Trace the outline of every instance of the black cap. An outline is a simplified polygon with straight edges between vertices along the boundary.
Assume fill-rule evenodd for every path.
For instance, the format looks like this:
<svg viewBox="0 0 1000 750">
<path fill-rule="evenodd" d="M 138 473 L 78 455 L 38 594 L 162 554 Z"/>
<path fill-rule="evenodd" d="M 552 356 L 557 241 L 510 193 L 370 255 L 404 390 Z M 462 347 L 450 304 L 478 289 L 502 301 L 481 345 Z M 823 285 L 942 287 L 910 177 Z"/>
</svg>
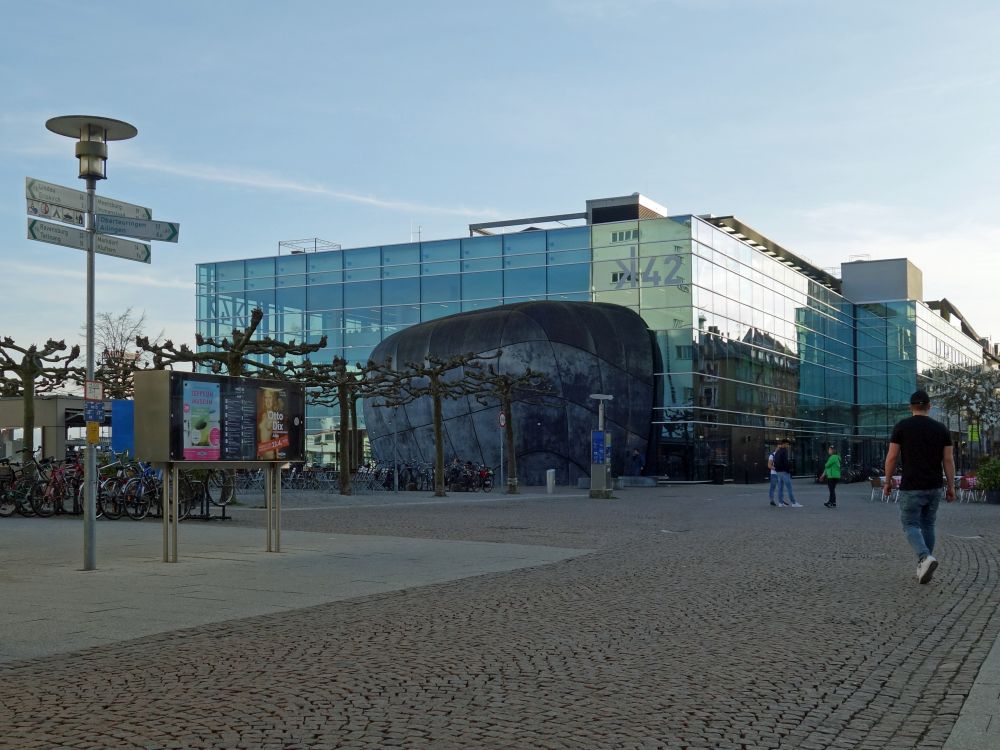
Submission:
<svg viewBox="0 0 1000 750">
<path fill-rule="evenodd" d="M 930 398 L 927 392 L 923 390 L 917 390 L 910 396 L 909 403 L 912 405 L 926 405 L 930 403 Z"/>
</svg>

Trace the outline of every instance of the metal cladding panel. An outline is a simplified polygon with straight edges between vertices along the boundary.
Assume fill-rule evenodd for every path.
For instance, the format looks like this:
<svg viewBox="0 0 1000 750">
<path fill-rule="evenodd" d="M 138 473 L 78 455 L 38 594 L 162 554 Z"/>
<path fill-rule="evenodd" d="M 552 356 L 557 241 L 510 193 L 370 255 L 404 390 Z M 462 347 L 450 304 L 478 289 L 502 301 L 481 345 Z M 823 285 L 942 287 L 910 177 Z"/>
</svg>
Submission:
<svg viewBox="0 0 1000 750">
<path fill-rule="evenodd" d="M 134 411 L 135 453 L 138 460 L 154 463 L 166 463 L 170 461 L 170 381 L 171 371 L 163 370 L 150 370 L 134 372 Z"/>
<path fill-rule="evenodd" d="M 569 484 L 590 473 L 589 434 L 597 425 L 598 404 L 589 394 L 608 393 L 615 397 L 606 407 L 607 428 L 612 434 L 614 471 L 622 472 L 624 459 L 635 447 L 645 454 L 649 433 L 654 396 L 654 341 L 642 319 L 631 309 L 606 303 L 538 301 L 515 304 L 455 315 L 406 328 L 381 342 L 372 355 L 377 362 L 390 355 L 400 368 L 407 361 L 420 361 L 429 353 L 443 358 L 471 351 L 486 355 L 502 348 L 503 353 L 497 365 L 503 372 L 520 373 L 527 367 L 549 376 L 556 394 L 543 403 L 536 399 L 516 400 L 512 413 L 520 480 L 529 484 L 544 484 L 545 469 L 556 468 L 558 481 Z M 495 466 L 499 459 L 498 406 L 483 406 L 473 398 L 443 403 L 446 459 L 479 460 Z M 430 461 L 434 454 L 431 399 L 427 397 L 397 410 L 396 453 L 405 442 L 412 458 Z M 373 450 L 379 459 L 391 459 L 393 438 L 386 418 L 379 417 L 368 421 Z M 377 405 L 365 399 L 366 418 Z M 405 409 L 405 420 L 398 417 Z"/>
</svg>

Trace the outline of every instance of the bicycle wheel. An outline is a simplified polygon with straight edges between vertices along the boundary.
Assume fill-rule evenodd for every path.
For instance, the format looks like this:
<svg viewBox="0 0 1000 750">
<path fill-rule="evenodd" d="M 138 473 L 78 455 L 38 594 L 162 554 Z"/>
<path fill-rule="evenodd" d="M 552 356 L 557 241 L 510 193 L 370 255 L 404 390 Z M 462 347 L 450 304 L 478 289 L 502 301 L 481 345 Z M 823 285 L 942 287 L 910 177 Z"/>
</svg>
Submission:
<svg viewBox="0 0 1000 750">
<path fill-rule="evenodd" d="M 131 520 L 141 520 L 148 515 L 150 508 L 149 490 L 146 481 L 140 477 L 134 477 L 127 482 L 121 493 L 121 503 L 125 513 Z"/>
<path fill-rule="evenodd" d="M 490 492 L 493 487 L 493 478 L 491 475 L 487 475 L 487 476 L 483 478 L 482 484 L 482 488 L 484 492 Z"/>
<path fill-rule="evenodd" d="M 32 480 L 21 480 L 12 492 L 14 501 L 16 505 L 16 509 L 19 514 L 25 517 L 31 517 L 35 515 L 31 500 L 31 495 L 34 485 Z"/>
<path fill-rule="evenodd" d="M 37 515 L 41 517 L 51 517 L 55 512 L 55 499 L 54 495 L 55 487 L 50 484 L 35 483 L 32 487 L 29 498 L 32 508 Z"/>
<path fill-rule="evenodd" d="M 11 485 L 5 485 L 0 488 L 0 517 L 8 517 L 13 514 L 16 508 L 16 503 L 11 493 Z"/>
<path fill-rule="evenodd" d="M 120 493 L 121 493 L 121 488 L 114 479 L 107 479 L 99 485 L 99 489 L 97 503 L 100 508 L 99 516 L 102 514 L 110 520 L 116 520 L 121 517 L 123 512 Z"/>
<path fill-rule="evenodd" d="M 211 470 L 208 476 L 206 486 L 209 500 L 214 505 L 222 507 L 227 505 L 235 499 L 235 479 L 232 471 L 228 470 Z"/>
</svg>

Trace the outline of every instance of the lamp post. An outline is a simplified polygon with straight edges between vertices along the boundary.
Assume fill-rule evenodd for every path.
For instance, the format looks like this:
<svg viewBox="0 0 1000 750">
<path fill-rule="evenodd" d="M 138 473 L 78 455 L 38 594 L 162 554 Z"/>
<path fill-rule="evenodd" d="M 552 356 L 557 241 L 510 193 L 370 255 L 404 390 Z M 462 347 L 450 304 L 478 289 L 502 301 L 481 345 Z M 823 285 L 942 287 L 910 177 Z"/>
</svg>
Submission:
<svg viewBox="0 0 1000 750">
<path fill-rule="evenodd" d="M 608 394 L 590 394 L 590 398 L 598 401 L 598 431 L 592 432 L 591 449 L 591 479 L 590 498 L 596 498 L 607 499 L 611 498 L 611 490 L 609 484 L 609 472 L 610 456 L 609 433 L 605 431 L 605 402 L 613 400 L 613 396 Z"/>
<path fill-rule="evenodd" d="M 97 180 L 106 179 L 107 142 L 129 139 L 137 135 L 137 129 L 131 124 L 114 119 L 92 116 L 60 116 L 48 120 L 45 127 L 53 133 L 77 139 L 76 154 L 79 161 L 79 178 L 86 180 L 87 204 L 87 223 L 86 230 L 88 234 L 86 288 L 86 379 L 93 382 L 95 375 L 94 329 L 95 309 L 95 248 L 94 237 L 96 233 L 95 198 Z M 84 477 L 84 570 L 96 570 L 96 552 L 95 529 L 97 484 L 96 445 L 88 441 L 85 452 Z"/>
</svg>

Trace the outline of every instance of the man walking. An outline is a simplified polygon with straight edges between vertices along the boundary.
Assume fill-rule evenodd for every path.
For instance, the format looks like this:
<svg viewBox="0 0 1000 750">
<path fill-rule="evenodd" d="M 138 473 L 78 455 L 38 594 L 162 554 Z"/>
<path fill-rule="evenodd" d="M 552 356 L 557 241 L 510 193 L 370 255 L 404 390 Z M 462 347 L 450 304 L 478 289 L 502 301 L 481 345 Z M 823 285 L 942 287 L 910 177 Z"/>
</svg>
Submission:
<svg viewBox="0 0 1000 750">
<path fill-rule="evenodd" d="M 929 417 L 930 399 L 926 391 L 918 390 L 910 396 L 911 416 L 898 422 L 893 430 L 885 463 L 885 477 L 884 494 L 889 495 L 892 490 L 892 477 L 898 461 L 902 459 L 903 471 L 898 497 L 902 525 L 908 541 L 918 557 L 917 580 L 922 585 L 930 581 L 939 562 L 934 557 L 936 516 L 942 493 L 950 503 L 955 500 L 955 466 L 950 432 L 944 425 Z"/>
<path fill-rule="evenodd" d="M 787 487 L 790 507 L 799 508 L 804 507 L 796 501 L 792 488 L 790 446 L 790 440 L 782 439 L 777 450 L 774 455 L 774 467 L 778 477 L 778 496 L 777 505 L 780 507 L 784 506 L 784 492 Z"/>
</svg>

